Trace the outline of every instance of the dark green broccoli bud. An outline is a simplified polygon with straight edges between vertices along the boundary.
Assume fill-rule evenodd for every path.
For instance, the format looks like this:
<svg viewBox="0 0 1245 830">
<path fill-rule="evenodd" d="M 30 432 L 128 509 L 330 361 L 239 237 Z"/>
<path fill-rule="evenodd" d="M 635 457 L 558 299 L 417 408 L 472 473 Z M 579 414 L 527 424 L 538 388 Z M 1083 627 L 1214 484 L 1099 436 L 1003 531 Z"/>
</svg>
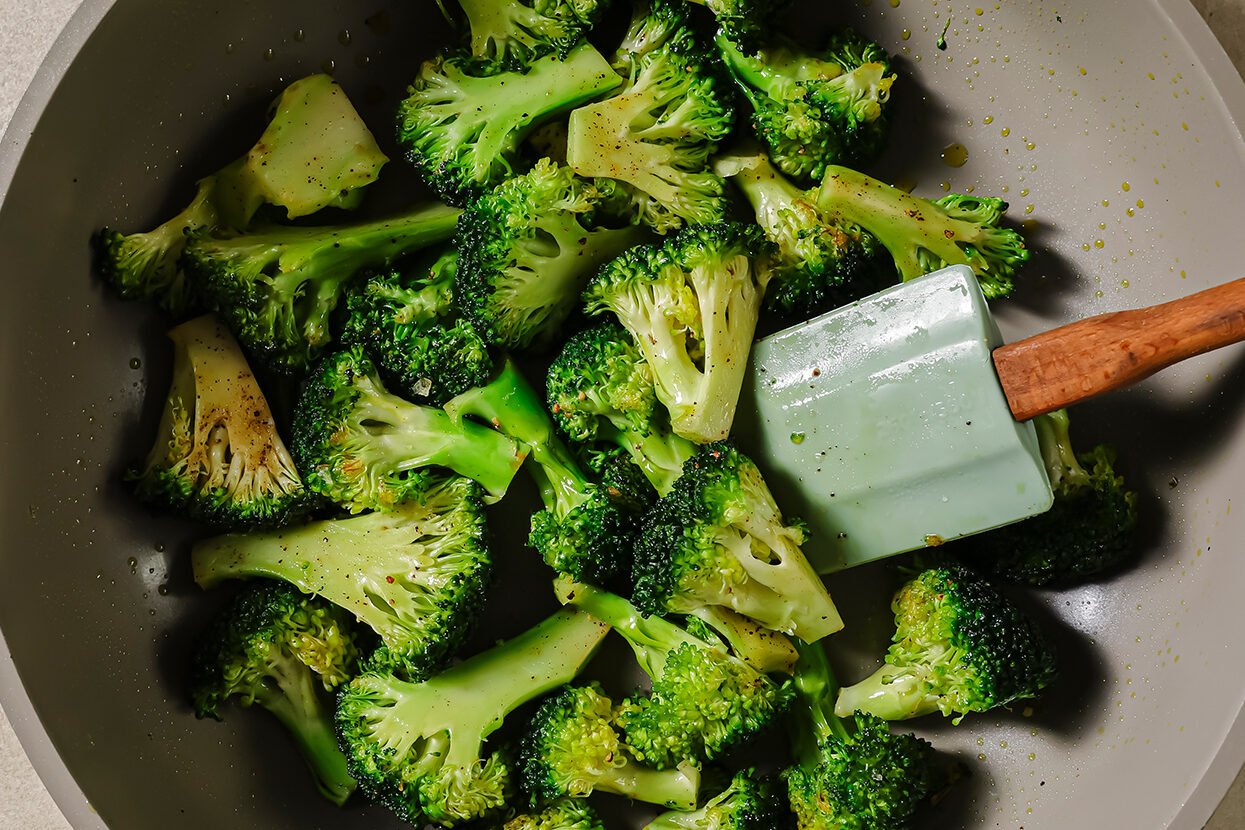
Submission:
<svg viewBox="0 0 1245 830">
<path fill-rule="evenodd" d="M 606 442 L 626 451 L 660 496 L 669 491 L 687 459 L 695 452 L 696 444 L 673 433 L 666 410 L 658 403 L 652 372 L 641 350 L 627 331 L 611 320 L 571 337 L 549 367 L 547 374 L 547 404 L 562 432 L 578 443 Z"/>
<path fill-rule="evenodd" d="M 792 693 L 788 683 L 781 686 L 716 644 L 696 638 L 675 624 L 657 616 L 644 616 L 633 604 L 618 596 L 586 585 L 570 583 L 564 576 L 556 585 L 559 597 L 609 624 L 630 643 L 641 668 L 653 679 L 649 696 L 636 695 L 620 704 L 614 716 L 624 730 L 627 745 L 638 760 L 660 769 L 670 769 L 686 762 L 697 764 L 714 759 L 745 743 L 774 723 L 789 704 Z"/>
<path fill-rule="evenodd" d="M 787 0 L 689 0 L 706 7 L 713 13 L 720 30 L 720 37 L 725 37 L 747 51 L 753 51 L 770 38 L 774 21 L 787 4 Z"/>
<path fill-rule="evenodd" d="M 596 0 L 459 0 L 470 28 L 470 49 L 475 57 L 510 70 L 523 70 L 535 59 L 551 54 L 564 59 L 592 25 L 605 4 Z"/>
<path fill-rule="evenodd" d="M 609 628 L 585 614 L 564 609 L 531 629 L 422 683 L 406 683 L 387 673 L 366 672 L 344 687 L 338 699 L 337 726 L 339 740 L 362 792 L 392 809 L 400 818 L 420 826 L 428 822 L 450 827 L 498 814 L 511 802 L 513 788 L 510 767 L 499 751 L 490 752 L 484 742 L 515 708 L 573 680 L 592 657 Z"/>
<path fill-rule="evenodd" d="M 174 346 L 173 378 L 153 447 L 142 467 L 127 474 L 139 498 L 148 504 L 224 529 L 255 529 L 278 526 L 296 520 L 310 511 L 313 502 L 277 429 L 268 404 L 237 342 L 215 317 L 204 314 L 169 331 Z"/>
<path fill-rule="evenodd" d="M 686 620 L 686 626 L 689 632 L 701 639 L 711 642 L 716 638 L 737 657 L 764 674 L 792 674 L 798 657 L 796 650 L 790 639 L 782 633 L 765 628 L 753 620 L 722 606 L 707 606 L 693 610 Z"/>
<path fill-rule="evenodd" d="M 900 277 L 906 281 L 951 265 L 966 265 L 974 271 L 987 298 L 1005 297 L 1013 291 L 1013 277 L 1030 256 L 1020 232 L 1000 225 L 1008 206 L 1002 199 L 953 194 L 931 202 L 844 167 L 830 166 L 816 196 L 815 206 L 823 216 L 836 217 L 838 223 L 862 227 L 884 245 L 895 261 Z"/>
<path fill-rule="evenodd" d="M 628 510 L 640 517 L 657 501 L 658 494 L 644 473 L 627 452 L 617 446 L 607 445 L 579 447 L 578 457 L 582 459 L 584 467 L 595 477 L 600 487 L 604 488 L 612 500 L 620 503 Z"/>
<path fill-rule="evenodd" d="M 1069 435 L 1069 418 L 1066 409 L 1035 417 L 1034 421 L 1055 499 L 1050 512 L 965 540 L 954 547 L 976 568 L 1009 580 L 1035 586 L 1070 586 L 1116 570 L 1137 555 L 1137 496 L 1114 471 L 1115 452 L 1103 444 L 1079 455 L 1074 452 Z"/>
<path fill-rule="evenodd" d="M 636 246 L 605 266 L 584 292 L 589 314 L 612 312 L 630 333 L 649 365 L 658 399 L 666 406 L 674 433 L 701 444 L 729 436 L 769 273 L 770 246 L 757 226 L 732 223 L 689 227 L 658 246 Z"/>
<path fill-rule="evenodd" d="M 575 799 L 563 799 L 553 803 L 538 813 L 525 814 L 514 817 L 505 824 L 503 830 L 606 830 L 593 809 L 586 801 Z"/>
<path fill-rule="evenodd" d="M 429 467 L 444 467 L 478 482 L 494 501 L 501 498 L 524 460 L 527 451 L 503 435 L 477 423 L 454 421 L 443 409 L 411 403 L 386 391 L 373 365 L 358 347 L 327 356 L 311 375 L 295 408 L 292 449 L 309 488 L 352 512 L 387 508 L 423 493 L 429 485 Z"/>
<path fill-rule="evenodd" d="M 628 224 L 629 199 L 617 183 L 604 179 L 597 183 L 577 177 L 570 169 L 543 158 L 529 173 L 509 180 L 471 204 L 460 218 L 456 243 L 460 257 L 454 287 L 455 305 L 490 345 L 512 350 L 549 344 L 578 304 L 583 289 L 600 266 L 647 236 L 642 229 Z"/>
<path fill-rule="evenodd" d="M 879 240 L 859 226 L 844 222 L 837 215 L 823 215 L 817 208 L 817 190 L 803 191 L 788 180 L 761 154 L 742 153 L 718 157 L 714 169 L 740 187 L 752 207 L 767 239 L 776 246 L 771 280 L 765 294 L 765 308 L 781 323 L 797 323 L 869 295 L 899 281 L 893 260 Z"/>
<path fill-rule="evenodd" d="M 835 712 L 843 718 L 858 711 L 888 720 L 901 720 L 938 712 L 957 715 L 957 724 L 967 712 L 982 712 L 1017 700 L 1035 697 L 1057 677 L 1054 651 L 1035 623 L 985 579 L 958 565 L 925 570 L 899 590 L 892 603 L 897 629 L 884 666 L 870 677 L 840 691 Z"/>
<path fill-rule="evenodd" d="M 398 138 L 409 159 L 444 200 L 461 206 L 515 174 L 519 164 L 518 149 L 528 134 L 540 124 L 617 88 L 622 81 L 602 55 L 587 43 L 581 43 L 562 59 L 552 54 L 531 62 L 526 71 L 511 71 L 475 60 L 468 55 L 453 53 L 425 62 L 398 110 Z"/>
<path fill-rule="evenodd" d="M 681 764 L 678 768 L 658 771 L 646 767 L 630 757 L 612 723 L 614 705 L 597 683 L 581 686 L 567 686 L 548 697 L 536 711 L 524 734 L 520 748 L 520 760 L 523 787 L 535 805 L 562 798 L 583 798 L 595 791 L 614 793 L 632 799 L 683 810 L 695 809 L 700 779 L 699 771 L 692 764 Z"/>
<path fill-rule="evenodd" d="M 720 442 L 701 447 L 685 466 L 673 489 L 647 513 L 636 550 L 634 603 L 646 614 L 689 613 L 708 606 L 725 606 L 765 626 L 813 642 L 841 629 L 844 625 L 825 587 L 801 551 L 803 530 L 785 522 L 757 466 L 730 443 Z"/>
<path fill-rule="evenodd" d="M 801 645 L 795 680 L 799 694 L 789 722 L 796 764 L 785 772 L 790 810 L 795 814 L 799 830 L 908 830 L 924 805 L 939 799 L 961 775 L 960 766 L 939 756 L 928 742 L 910 734 L 891 734 L 886 722 L 875 716 L 860 714 L 842 719 L 833 712 L 837 685 L 821 644 Z"/>
<path fill-rule="evenodd" d="M 357 788 L 334 737 L 331 709 L 321 699 L 316 687 L 331 691 L 347 681 L 354 673 L 358 656 L 349 614 L 281 583 L 264 581 L 249 586 L 226 606 L 201 634 L 192 653 L 191 688 L 196 716 L 220 719 L 220 709 L 231 698 L 243 706 L 257 704 L 272 713 L 289 730 L 310 769 L 320 794 L 341 806 Z"/>
<path fill-rule="evenodd" d="M 375 181 L 387 159 L 341 88 L 328 74 L 317 74 L 292 83 L 274 102 L 266 131 L 248 154 L 198 183 L 195 197 L 186 209 L 150 232 L 125 235 L 105 227 L 97 236 L 98 267 L 104 279 L 125 299 L 153 298 L 166 310 L 180 316 L 196 306 L 201 298 L 178 264 L 189 234 L 205 228 L 237 232 L 244 231 L 262 204 L 283 207 L 291 218 L 311 214 L 325 207 L 354 208 L 360 203 L 365 186 Z"/>
<path fill-rule="evenodd" d="M 737 772 L 727 788 L 694 812 L 669 811 L 646 825 L 643 830 L 782 830 L 790 825 L 791 817 L 778 789 L 769 778 L 750 769 Z"/>
<path fill-rule="evenodd" d="M 619 180 L 631 194 L 641 220 L 662 234 L 685 225 L 721 222 L 726 212 L 723 181 L 709 169 L 709 157 L 733 129 L 734 110 L 728 82 L 718 74 L 716 57 L 686 17 L 687 10 L 676 0 L 655 0 L 649 5 L 638 2 L 630 29 L 615 62 L 627 82 L 614 97 L 574 110 L 569 119 L 567 162 L 581 176 Z"/>
<path fill-rule="evenodd" d="M 314 593 L 345 609 L 376 632 L 385 646 L 381 659 L 407 677 L 422 679 L 444 666 L 469 635 L 483 605 L 492 570 L 487 527 L 479 486 L 466 478 L 452 477 L 430 483 L 417 499 L 405 501 L 387 510 L 344 519 L 323 521 L 269 533 L 229 535 L 197 543 L 192 559 L 196 581 L 206 589 L 229 579 L 264 577 L 283 579 L 307 593 Z"/>
<path fill-rule="evenodd" d="M 275 371 L 294 373 L 307 369 L 331 339 L 329 318 L 341 299 L 346 284 L 360 270 L 388 265 L 403 255 L 447 239 L 453 232 L 459 211 L 438 204 L 419 207 L 400 217 L 350 226 L 320 227 L 268 227 L 244 235 L 227 237 L 197 236 L 186 247 L 182 259 L 184 269 L 220 311 L 244 346 Z"/>
<path fill-rule="evenodd" d="M 880 47 L 848 31 L 835 35 L 823 56 L 809 55 L 793 42 L 782 39 L 755 54 L 747 54 L 722 34 L 716 40 L 726 63 L 753 108 L 752 125 L 756 136 L 764 143 L 774 164 L 785 174 L 806 185 L 822 179 L 829 164 L 857 166 L 872 162 L 883 150 L 888 132 L 885 111 L 895 74 L 891 74 L 890 59 Z"/>
<path fill-rule="evenodd" d="M 457 318 L 452 307 L 452 287 L 458 257 L 451 247 L 440 252 L 428 262 L 421 261 L 410 269 L 377 271 L 346 295 L 348 314 L 341 339 L 346 346 L 361 346 L 377 367 L 384 382 L 401 395 L 415 402 L 439 406 L 464 391 L 487 383 L 493 371 L 493 358 L 484 342 L 470 322 Z"/>
</svg>

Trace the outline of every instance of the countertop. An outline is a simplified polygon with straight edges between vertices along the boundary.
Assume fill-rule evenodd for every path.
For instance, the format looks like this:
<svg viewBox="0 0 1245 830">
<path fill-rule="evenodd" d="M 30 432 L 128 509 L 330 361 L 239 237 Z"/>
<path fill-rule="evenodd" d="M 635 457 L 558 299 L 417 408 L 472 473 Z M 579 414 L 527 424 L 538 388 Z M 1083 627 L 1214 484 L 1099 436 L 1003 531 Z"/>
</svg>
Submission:
<svg viewBox="0 0 1245 830">
<path fill-rule="evenodd" d="M 0 71 L 0 130 L 4 127 L 57 34 L 82 0 L 39 0 L 38 4 L 23 0 L 0 0 Z M 4 714 L 0 710 L 0 830 L 69 830 L 69 826 L 58 810 L 27 760 Z M 1245 0 L 1193 0 L 1194 4 L 1206 19 L 1239 70 L 1245 72 Z M 1243 769 L 1205 830 L 1236 830 L 1245 826 L 1245 773 Z"/>
</svg>

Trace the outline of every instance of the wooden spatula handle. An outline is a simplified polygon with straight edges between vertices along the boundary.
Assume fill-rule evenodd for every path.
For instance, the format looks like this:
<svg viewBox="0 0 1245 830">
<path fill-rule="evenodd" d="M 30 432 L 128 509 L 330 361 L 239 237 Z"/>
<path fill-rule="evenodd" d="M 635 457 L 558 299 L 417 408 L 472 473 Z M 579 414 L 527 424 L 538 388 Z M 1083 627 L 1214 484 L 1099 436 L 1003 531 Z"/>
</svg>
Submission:
<svg viewBox="0 0 1245 830">
<path fill-rule="evenodd" d="M 1014 417 L 1022 421 L 1134 383 L 1181 360 L 1245 340 L 1245 277 L 1178 300 L 1146 308 L 1099 315 L 997 348 L 993 353 L 995 366 Z"/>
</svg>

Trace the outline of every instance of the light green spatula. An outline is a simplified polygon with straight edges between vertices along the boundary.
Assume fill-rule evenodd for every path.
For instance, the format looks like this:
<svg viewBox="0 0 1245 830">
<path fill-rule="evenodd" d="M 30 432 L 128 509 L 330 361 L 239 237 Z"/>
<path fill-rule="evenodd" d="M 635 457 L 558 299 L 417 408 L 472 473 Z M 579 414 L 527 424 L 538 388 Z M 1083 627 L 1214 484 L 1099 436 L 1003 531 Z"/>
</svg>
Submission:
<svg viewBox="0 0 1245 830">
<path fill-rule="evenodd" d="M 818 571 L 827 573 L 1019 521 L 1049 509 L 1053 498 L 1030 418 L 1137 381 L 1179 360 L 1245 339 L 1245 279 L 1159 306 L 1090 318 L 1005 347 L 972 271 L 957 265 L 895 287 L 756 342 L 734 432 L 765 465 L 766 478 L 785 512 L 803 518 L 811 533 L 805 552 Z"/>
</svg>

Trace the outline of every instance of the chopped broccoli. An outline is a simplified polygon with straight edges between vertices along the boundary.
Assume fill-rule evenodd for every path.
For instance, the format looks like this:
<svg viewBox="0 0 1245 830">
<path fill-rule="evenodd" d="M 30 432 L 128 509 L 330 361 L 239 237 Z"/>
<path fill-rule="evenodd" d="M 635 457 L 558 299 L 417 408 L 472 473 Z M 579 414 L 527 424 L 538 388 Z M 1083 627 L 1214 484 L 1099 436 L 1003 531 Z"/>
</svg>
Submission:
<svg viewBox="0 0 1245 830">
<path fill-rule="evenodd" d="M 514 174 L 519 163 L 518 151 L 525 137 L 543 122 L 617 88 L 622 81 L 602 55 L 587 43 L 581 43 L 562 59 L 553 54 L 532 61 L 525 71 L 507 70 L 455 53 L 425 62 L 398 111 L 398 138 L 411 161 L 446 202 L 463 205 Z"/>
<path fill-rule="evenodd" d="M 910 734 L 891 734 L 886 722 L 875 716 L 860 714 L 842 719 L 833 712 L 837 686 L 821 644 L 799 645 L 800 658 L 795 677 L 798 696 L 790 723 L 796 764 L 785 772 L 790 808 L 796 817 L 799 830 L 907 830 L 924 804 L 938 799 L 960 777 L 960 766 L 940 758 L 928 742 Z"/>
<path fill-rule="evenodd" d="M 614 705 L 597 683 L 578 686 L 567 686 L 548 697 L 534 714 L 521 742 L 520 758 L 523 787 L 535 804 L 568 797 L 583 798 L 595 791 L 614 793 L 633 799 L 676 809 L 689 810 L 696 806 L 700 779 L 699 771 L 692 764 L 680 764 L 676 769 L 658 770 L 647 768 L 629 756 L 612 723 Z"/>
<path fill-rule="evenodd" d="M 195 197 L 186 209 L 150 232 L 125 235 L 106 227 L 97 234 L 98 267 L 104 279 L 125 299 L 154 298 L 164 309 L 180 316 L 200 303 L 197 289 L 178 265 L 188 234 L 205 228 L 238 232 L 246 229 L 259 207 L 266 203 L 285 208 L 290 217 L 307 215 L 325 207 L 354 208 L 361 200 L 363 187 L 375 180 L 387 159 L 339 86 L 329 75 L 317 74 L 292 83 L 275 101 L 267 129 L 248 154 L 198 183 Z"/>
<path fill-rule="evenodd" d="M 792 699 L 789 684 L 780 685 L 715 644 L 700 639 L 659 616 L 644 616 L 633 604 L 618 596 L 589 586 L 569 583 L 564 576 L 556 585 L 560 598 L 609 624 L 630 643 L 641 669 L 652 678 L 651 694 L 635 696 L 621 703 L 614 717 L 624 730 L 627 745 L 636 758 L 659 769 L 670 769 L 686 762 L 695 764 L 714 759 L 743 744 L 775 722 Z"/>
<path fill-rule="evenodd" d="M 628 223 L 629 198 L 615 182 L 603 179 L 596 183 L 578 177 L 569 169 L 544 158 L 527 174 L 509 180 L 471 204 L 460 218 L 456 240 L 460 259 L 453 289 L 456 306 L 489 344 L 512 350 L 549 343 L 578 304 L 585 285 L 601 265 L 645 238 L 645 231 Z"/>
<path fill-rule="evenodd" d="M 696 445 L 673 433 L 666 411 L 657 400 L 652 372 L 641 350 L 627 331 L 614 322 L 608 321 L 569 338 L 547 371 L 547 404 L 562 432 L 578 443 L 606 442 L 625 450 L 660 495 L 666 494 L 682 471 L 683 464 L 695 451 Z"/>
<path fill-rule="evenodd" d="M 590 314 L 612 312 L 630 333 L 646 359 L 654 380 L 656 395 L 669 412 L 674 433 L 702 444 L 729 436 L 768 277 L 770 247 L 758 227 L 734 222 L 690 227 L 657 246 L 636 246 L 605 266 L 584 293 Z"/>
<path fill-rule="evenodd" d="M 599 0 L 459 0 L 470 29 L 470 46 L 472 54 L 483 61 L 499 64 L 505 69 L 522 71 L 535 59 L 551 54 L 563 59 L 586 33 L 605 4 Z"/>
<path fill-rule="evenodd" d="M 413 679 L 422 679 L 444 666 L 469 635 L 481 609 L 492 571 L 487 529 L 479 487 L 468 479 L 452 477 L 429 484 L 417 499 L 408 500 L 388 510 L 342 519 L 316 522 L 284 530 L 258 534 L 235 534 L 202 541 L 195 546 L 192 559 L 196 581 L 206 589 L 229 579 L 263 577 L 282 579 L 348 610 L 377 633 L 385 647 L 377 659 Z"/>
<path fill-rule="evenodd" d="M 200 636 L 194 648 L 191 671 L 191 689 L 196 716 L 220 718 L 220 709 L 231 697 L 245 707 L 256 703 L 276 716 L 293 737 L 311 771 L 318 791 L 337 805 L 342 805 L 357 788 L 334 736 L 331 709 L 321 701 L 316 686 L 331 691 L 348 680 L 355 670 L 358 654 L 349 617 L 343 611 L 278 582 L 264 581 L 251 585 L 218 614 Z"/>
<path fill-rule="evenodd" d="M 585 801 L 577 799 L 563 799 L 553 803 L 538 813 L 522 814 L 510 819 L 504 826 L 503 830 L 605 830 L 604 826 L 591 806 Z"/>
<path fill-rule="evenodd" d="M 860 227 L 877 238 L 894 259 L 901 279 L 908 280 L 950 265 L 965 264 L 975 272 L 986 298 L 1007 297 L 1013 290 L 1013 277 L 1030 255 L 1019 232 L 1000 225 L 1008 206 L 1002 199 L 954 194 L 932 201 L 917 197 L 853 170 L 830 165 L 816 195 L 815 206 L 823 216 L 833 217 L 836 224 Z"/>
<path fill-rule="evenodd" d="M 769 628 L 814 642 L 843 628 L 843 623 L 823 583 L 802 554 L 803 530 L 785 522 L 757 466 L 728 442 L 703 445 L 687 464 L 672 490 L 646 514 L 635 556 L 635 603 L 645 614 L 690 613 L 708 606 L 725 606 Z"/>
<path fill-rule="evenodd" d="M 644 473 L 634 462 L 629 454 L 617 446 L 605 445 L 591 446 L 579 446 L 576 454 L 586 468 L 597 480 L 600 486 L 606 489 L 612 499 L 639 516 L 651 508 L 659 496 Z"/>
<path fill-rule="evenodd" d="M 313 503 L 276 428 L 269 406 L 235 339 L 212 315 L 203 315 L 172 329 L 168 334 L 174 345 L 173 378 L 153 447 L 142 467 L 128 474 L 140 500 L 224 529 L 254 529 L 277 526 L 296 520 L 309 511 Z"/>
<path fill-rule="evenodd" d="M 494 501 L 502 497 L 526 456 L 525 450 L 502 434 L 479 424 L 452 420 L 443 409 L 414 404 L 386 391 L 373 365 L 357 347 L 327 356 L 310 376 L 295 410 L 292 449 L 309 489 L 354 512 L 369 509 L 385 509 L 427 490 L 430 466 L 441 466 L 479 482 Z"/>
<path fill-rule="evenodd" d="M 778 790 L 768 778 L 751 769 L 737 772 L 727 788 L 694 812 L 669 811 L 644 826 L 644 830 L 781 830 L 790 824 L 791 817 Z"/>
<path fill-rule="evenodd" d="M 714 14 L 720 30 L 720 37 L 728 38 L 742 49 L 750 51 L 756 48 L 770 37 L 770 31 L 776 17 L 787 4 L 787 0 L 688 0 L 706 7 Z"/>
<path fill-rule="evenodd" d="M 717 69 L 717 60 L 686 17 L 686 10 L 678 0 L 652 0 L 651 4 L 637 3 L 631 26 L 616 62 L 627 82 L 616 95 L 573 111 L 569 120 L 567 162 L 581 176 L 619 180 L 631 194 L 642 221 L 663 234 L 683 225 L 722 222 L 726 207 L 723 181 L 709 169 L 709 159 L 719 142 L 732 133 L 734 113 L 731 93 Z"/>
<path fill-rule="evenodd" d="M 766 145 L 771 159 L 782 172 L 801 183 L 810 184 L 821 179 L 829 165 L 863 165 L 875 159 L 884 148 L 888 132 L 885 110 L 896 75 L 891 73 L 890 60 L 883 49 L 848 30 L 833 36 L 823 56 L 808 55 L 796 43 L 783 39 L 754 54 L 747 54 L 722 34 L 716 39 L 725 61 L 753 108 L 752 124 L 755 134 Z"/>
<path fill-rule="evenodd" d="M 785 178 L 763 154 L 742 153 L 718 157 L 714 169 L 739 186 L 756 214 L 756 220 L 776 249 L 772 276 L 765 295 L 765 309 L 781 323 L 797 323 L 881 290 L 899 280 L 893 260 L 878 239 L 857 225 L 845 222 L 835 215 L 822 215 L 817 206 L 817 190 L 803 191 Z"/>
<path fill-rule="evenodd" d="M 844 718 L 858 711 L 888 720 L 900 720 L 937 712 L 957 716 L 956 723 L 968 712 L 981 712 L 1021 699 L 1036 697 L 1056 676 L 1055 653 L 1035 623 L 986 580 L 962 567 L 950 566 L 925 570 L 899 590 L 892 603 L 897 629 L 884 666 L 868 678 L 839 692 L 835 713 Z"/>
<path fill-rule="evenodd" d="M 437 204 L 421 206 L 399 217 L 350 226 L 320 227 L 270 227 L 239 236 L 219 237 L 201 234 L 189 242 L 183 255 L 183 267 L 208 298 L 214 303 L 244 345 L 275 371 L 303 372 L 331 340 L 329 317 L 338 304 L 347 283 L 359 270 L 387 265 L 403 255 L 450 238 L 460 211 Z"/>
<path fill-rule="evenodd" d="M 429 822 L 449 827 L 497 814 L 510 802 L 512 787 L 510 767 L 501 752 L 489 752 L 483 743 L 514 709 L 574 679 L 593 655 L 609 629 L 586 614 L 563 609 L 531 629 L 424 682 L 413 685 L 381 672 L 365 672 L 343 688 L 338 700 L 337 723 L 339 740 L 362 791 L 392 809 L 400 818 L 418 825 Z"/>
<path fill-rule="evenodd" d="M 1115 452 L 1104 444 L 1078 456 L 1074 451 L 1069 437 L 1069 415 L 1064 409 L 1034 418 L 1055 499 L 1051 511 L 956 544 L 973 566 L 1012 581 L 1036 586 L 1077 584 L 1119 568 L 1136 555 L 1137 493 L 1127 490 L 1124 479 L 1114 473 Z"/>
<path fill-rule="evenodd" d="M 724 643 L 734 655 L 764 674 L 792 674 L 798 657 L 796 649 L 789 638 L 783 634 L 763 627 L 755 621 L 724 607 L 715 605 L 694 609 L 686 619 L 688 631 L 700 638 L 711 642 L 715 638 Z"/>
<path fill-rule="evenodd" d="M 408 269 L 378 270 L 347 294 L 347 318 L 341 339 L 346 346 L 361 346 L 377 367 L 383 381 L 401 395 L 415 402 L 439 406 L 464 391 L 487 383 L 493 371 L 493 356 L 471 323 L 454 315 L 451 298 L 458 254 L 450 247 Z"/>
</svg>

